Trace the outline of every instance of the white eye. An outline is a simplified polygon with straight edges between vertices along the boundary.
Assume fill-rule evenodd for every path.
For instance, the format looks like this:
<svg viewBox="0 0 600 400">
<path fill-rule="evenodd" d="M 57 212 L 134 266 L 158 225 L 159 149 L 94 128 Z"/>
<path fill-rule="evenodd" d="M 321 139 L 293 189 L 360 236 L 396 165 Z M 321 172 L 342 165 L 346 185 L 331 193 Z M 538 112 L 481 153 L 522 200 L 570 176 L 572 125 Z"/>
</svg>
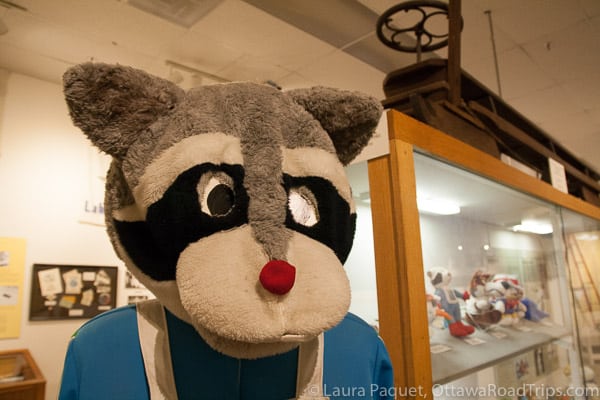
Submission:
<svg viewBox="0 0 600 400">
<path fill-rule="evenodd" d="M 288 206 L 295 222 L 303 226 L 312 227 L 319 221 L 318 209 L 316 199 L 310 190 L 307 187 L 291 188 L 288 199 Z"/>
<path fill-rule="evenodd" d="M 235 202 L 235 193 L 233 189 L 233 180 L 226 174 L 222 172 L 208 172 L 202 176 L 197 186 L 198 193 L 201 211 L 213 217 L 221 217 L 227 215 L 233 209 Z"/>
</svg>

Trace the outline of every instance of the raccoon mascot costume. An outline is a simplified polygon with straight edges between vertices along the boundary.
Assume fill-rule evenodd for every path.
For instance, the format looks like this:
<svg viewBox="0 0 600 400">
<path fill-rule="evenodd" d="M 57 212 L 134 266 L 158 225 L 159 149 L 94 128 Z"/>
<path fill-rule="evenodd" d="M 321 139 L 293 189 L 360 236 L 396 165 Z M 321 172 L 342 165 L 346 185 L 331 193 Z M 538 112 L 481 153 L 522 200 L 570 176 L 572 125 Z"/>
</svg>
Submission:
<svg viewBox="0 0 600 400">
<path fill-rule="evenodd" d="M 251 83 L 233 83 L 199 87 L 186 92 L 172 83 L 133 68 L 89 62 L 72 68 L 64 74 L 64 91 L 72 119 L 96 147 L 113 157 L 106 181 L 105 209 L 107 230 L 115 250 L 137 279 L 156 295 L 157 300 L 112 310 L 86 322 L 71 340 L 66 357 L 59 399 L 258 399 L 391 398 L 393 393 L 392 371 L 387 351 L 374 329 L 347 311 L 350 303 L 350 285 L 342 267 L 352 245 L 356 216 L 350 188 L 343 169 L 368 143 L 382 111 L 376 99 L 353 92 L 324 88 L 299 89 L 283 92 L 269 86 Z"/>
</svg>

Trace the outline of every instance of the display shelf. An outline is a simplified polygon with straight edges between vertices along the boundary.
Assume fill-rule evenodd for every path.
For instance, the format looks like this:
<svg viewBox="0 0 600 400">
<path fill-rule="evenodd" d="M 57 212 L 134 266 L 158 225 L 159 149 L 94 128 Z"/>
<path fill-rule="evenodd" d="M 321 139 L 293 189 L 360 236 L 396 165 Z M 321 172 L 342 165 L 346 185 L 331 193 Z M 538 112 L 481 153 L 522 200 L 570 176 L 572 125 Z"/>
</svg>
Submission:
<svg viewBox="0 0 600 400">
<path fill-rule="evenodd" d="M 510 358 L 526 352 L 543 345 L 551 343 L 564 338 L 568 340 L 571 331 L 560 326 L 522 321 L 516 326 L 505 327 L 501 326 L 496 326 L 486 331 L 479 330 L 465 339 L 461 339 L 450 336 L 446 330 L 430 328 L 430 338 L 432 350 L 435 346 L 446 346 L 450 350 L 439 353 L 432 352 L 431 356 L 432 366 L 432 379 L 434 384 L 444 384 L 501 362 Z M 477 342 L 479 344 L 469 344 L 469 341 Z"/>
</svg>

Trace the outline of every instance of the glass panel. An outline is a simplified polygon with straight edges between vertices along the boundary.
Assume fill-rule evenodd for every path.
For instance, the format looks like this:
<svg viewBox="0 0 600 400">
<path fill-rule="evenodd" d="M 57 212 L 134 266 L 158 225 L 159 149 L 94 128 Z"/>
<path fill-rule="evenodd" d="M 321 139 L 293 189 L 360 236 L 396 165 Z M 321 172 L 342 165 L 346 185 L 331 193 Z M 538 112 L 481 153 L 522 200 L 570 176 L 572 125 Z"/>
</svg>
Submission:
<svg viewBox="0 0 600 400">
<path fill-rule="evenodd" d="M 415 154 L 415 167 L 426 290 L 430 300 L 428 304 L 433 379 L 437 398 L 459 397 L 451 390 L 463 387 L 477 388 L 468 398 L 517 398 L 516 388 L 528 387 L 530 391 L 545 387 L 564 390 L 572 385 L 582 387 L 581 366 L 573 333 L 570 298 L 559 210 L 553 205 L 421 154 Z"/>
<path fill-rule="evenodd" d="M 569 268 L 573 293 L 582 359 L 584 366 L 584 376 L 588 384 L 594 382 L 596 376 L 600 377 L 600 257 L 600 221 L 566 210 L 561 212 L 564 230 L 564 235 L 567 246 L 567 260 Z"/>
<path fill-rule="evenodd" d="M 352 250 L 344 266 L 350 282 L 352 293 L 350 311 L 359 316 L 377 329 L 379 325 L 375 268 L 374 244 L 370 203 L 368 173 L 367 161 L 346 166 L 346 171 L 353 193 L 357 216 L 356 228 Z"/>
</svg>

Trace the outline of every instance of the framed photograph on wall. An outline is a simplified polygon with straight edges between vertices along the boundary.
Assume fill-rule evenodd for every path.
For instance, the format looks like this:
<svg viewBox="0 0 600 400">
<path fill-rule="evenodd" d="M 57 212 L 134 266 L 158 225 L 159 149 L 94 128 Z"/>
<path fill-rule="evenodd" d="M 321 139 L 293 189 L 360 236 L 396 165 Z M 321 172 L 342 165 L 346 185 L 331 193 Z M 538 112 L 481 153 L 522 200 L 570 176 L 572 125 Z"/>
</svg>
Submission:
<svg viewBox="0 0 600 400">
<path fill-rule="evenodd" d="M 33 269 L 29 320 L 48 320 L 90 318 L 116 307 L 116 303 L 118 268 L 114 266 L 88 266 L 68 265 L 34 264 Z"/>
<path fill-rule="evenodd" d="M 134 304 L 138 302 L 145 301 L 150 299 L 154 299 L 155 297 L 144 285 L 135 278 L 129 270 L 125 270 L 125 285 L 124 291 L 126 298 L 127 304 Z"/>
</svg>

